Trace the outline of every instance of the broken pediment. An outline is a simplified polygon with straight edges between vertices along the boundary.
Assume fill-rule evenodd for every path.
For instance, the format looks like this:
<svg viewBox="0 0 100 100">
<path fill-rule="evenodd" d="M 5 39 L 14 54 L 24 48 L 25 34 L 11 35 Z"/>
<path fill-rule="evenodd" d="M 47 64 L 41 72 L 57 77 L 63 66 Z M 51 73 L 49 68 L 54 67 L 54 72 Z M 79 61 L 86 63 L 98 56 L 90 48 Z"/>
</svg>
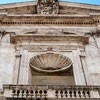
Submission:
<svg viewBox="0 0 100 100">
<path fill-rule="evenodd" d="M 40 0 L 37 2 L 33 2 L 35 1 L 29 2 L 18 3 L 12 4 L 0 5 L 0 13 L 3 14 L 1 13 L 12 14 L 66 14 L 70 15 L 75 14 L 83 14 L 96 13 L 100 13 L 100 6 L 91 5 L 83 4 L 75 3 L 67 2 L 63 2 L 59 1 L 59 2 L 56 0 Z"/>
</svg>

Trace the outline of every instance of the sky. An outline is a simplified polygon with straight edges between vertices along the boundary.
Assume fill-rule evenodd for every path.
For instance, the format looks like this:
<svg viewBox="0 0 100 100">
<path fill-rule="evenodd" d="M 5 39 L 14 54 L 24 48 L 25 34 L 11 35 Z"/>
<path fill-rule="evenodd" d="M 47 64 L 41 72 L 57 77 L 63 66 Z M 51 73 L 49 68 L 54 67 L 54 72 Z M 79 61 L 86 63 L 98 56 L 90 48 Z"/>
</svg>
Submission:
<svg viewBox="0 0 100 100">
<path fill-rule="evenodd" d="M 62 1 L 66 1 L 73 2 L 84 3 L 89 4 L 100 5 L 100 0 L 59 0 Z M 0 4 L 15 3 L 18 2 L 24 2 L 31 1 L 33 0 L 0 0 Z"/>
</svg>

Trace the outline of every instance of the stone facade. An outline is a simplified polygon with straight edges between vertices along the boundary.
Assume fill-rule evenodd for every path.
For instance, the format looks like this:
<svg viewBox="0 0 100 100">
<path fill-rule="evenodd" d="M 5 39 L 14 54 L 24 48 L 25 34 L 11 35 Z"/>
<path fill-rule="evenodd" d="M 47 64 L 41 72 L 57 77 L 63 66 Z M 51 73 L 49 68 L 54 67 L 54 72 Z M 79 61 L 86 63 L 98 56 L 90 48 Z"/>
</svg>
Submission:
<svg viewBox="0 0 100 100">
<path fill-rule="evenodd" d="M 100 100 L 100 67 L 99 69 L 100 63 L 100 6 L 74 3 L 66 2 L 61 2 L 50 0 L 40 0 L 37 2 L 30 2 L 18 3 L 14 4 L 0 5 L 0 100 L 21 100 L 44 99 L 61 99 L 72 100 L 70 99 L 79 100 L 85 100 L 89 99 L 94 100 Z M 54 6 L 56 5 L 56 8 L 51 8 Z M 42 5 L 44 9 L 40 9 Z M 46 8 L 46 14 L 45 10 Z"/>
</svg>

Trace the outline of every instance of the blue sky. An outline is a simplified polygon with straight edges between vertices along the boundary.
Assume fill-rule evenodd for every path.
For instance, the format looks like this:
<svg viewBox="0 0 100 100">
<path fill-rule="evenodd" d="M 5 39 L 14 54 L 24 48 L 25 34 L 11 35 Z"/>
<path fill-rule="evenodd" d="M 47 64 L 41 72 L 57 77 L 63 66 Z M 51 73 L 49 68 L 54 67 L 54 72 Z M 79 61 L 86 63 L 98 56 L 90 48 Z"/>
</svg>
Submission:
<svg viewBox="0 0 100 100">
<path fill-rule="evenodd" d="M 61 0 L 59 1 L 64 1 L 75 2 L 84 3 L 91 4 L 100 5 L 100 0 Z M 31 0 L 0 0 L 0 4 L 4 4 L 11 3 L 20 2 L 33 1 Z"/>
</svg>

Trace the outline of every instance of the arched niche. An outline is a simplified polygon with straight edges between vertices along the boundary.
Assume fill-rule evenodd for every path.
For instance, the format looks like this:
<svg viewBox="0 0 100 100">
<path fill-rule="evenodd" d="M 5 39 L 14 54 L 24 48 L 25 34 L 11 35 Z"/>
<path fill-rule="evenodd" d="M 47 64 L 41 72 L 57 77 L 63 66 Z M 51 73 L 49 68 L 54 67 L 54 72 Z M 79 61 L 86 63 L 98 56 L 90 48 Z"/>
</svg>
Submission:
<svg viewBox="0 0 100 100">
<path fill-rule="evenodd" d="M 60 54 L 52 53 L 46 53 L 44 54 L 40 54 L 32 57 L 29 62 L 29 65 L 31 69 L 32 75 L 32 84 L 35 85 L 73 85 L 75 84 L 73 74 L 73 67 L 72 69 L 73 65 L 71 59 L 67 57 Z"/>
</svg>

